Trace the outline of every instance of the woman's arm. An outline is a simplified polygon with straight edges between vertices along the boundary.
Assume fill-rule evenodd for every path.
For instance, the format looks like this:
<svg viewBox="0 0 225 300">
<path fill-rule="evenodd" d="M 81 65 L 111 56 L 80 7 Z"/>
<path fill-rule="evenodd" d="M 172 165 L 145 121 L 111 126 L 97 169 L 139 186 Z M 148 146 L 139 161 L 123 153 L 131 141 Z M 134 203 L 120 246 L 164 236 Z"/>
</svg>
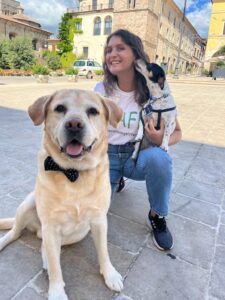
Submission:
<svg viewBox="0 0 225 300">
<path fill-rule="evenodd" d="M 151 118 L 147 124 L 146 122 L 145 131 L 148 135 L 151 141 L 155 144 L 159 146 L 162 144 L 163 136 L 165 127 L 164 122 L 161 118 L 160 127 L 159 131 L 155 129 L 154 124 L 154 120 L 152 119 Z M 181 140 L 182 136 L 182 133 L 180 125 L 177 119 L 176 120 L 176 124 L 174 132 L 171 135 L 169 141 L 169 145 L 173 145 L 177 143 Z"/>
</svg>

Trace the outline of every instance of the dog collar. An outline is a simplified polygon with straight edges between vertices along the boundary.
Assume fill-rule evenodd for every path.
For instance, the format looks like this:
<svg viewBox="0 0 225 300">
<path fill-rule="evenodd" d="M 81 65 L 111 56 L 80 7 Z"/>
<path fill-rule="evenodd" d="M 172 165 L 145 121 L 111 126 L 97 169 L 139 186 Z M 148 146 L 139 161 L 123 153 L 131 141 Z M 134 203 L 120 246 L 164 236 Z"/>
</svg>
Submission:
<svg viewBox="0 0 225 300">
<path fill-rule="evenodd" d="M 79 176 L 79 172 L 77 170 L 73 169 L 64 169 L 59 166 L 50 156 L 49 156 L 45 159 L 44 164 L 45 171 L 59 171 L 63 173 L 71 182 L 75 182 L 78 178 Z"/>
</svg>

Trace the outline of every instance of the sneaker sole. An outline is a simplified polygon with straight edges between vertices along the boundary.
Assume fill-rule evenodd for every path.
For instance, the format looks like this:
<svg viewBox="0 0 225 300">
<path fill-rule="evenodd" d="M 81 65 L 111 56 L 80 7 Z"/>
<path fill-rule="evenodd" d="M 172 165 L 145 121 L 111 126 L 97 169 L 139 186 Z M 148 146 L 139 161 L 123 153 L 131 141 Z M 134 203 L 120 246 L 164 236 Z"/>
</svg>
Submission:
<svg viewBox="0 0 225 300">
<path fill-rule="evenodd" d="M 172 245 L 170 248 L 166 248 L 166 249 L 159 246 L 156 240 L 155 239 L 154 234 L 152 234 L 153 238 L 152 236 L 153 240 L 153 242 L 158 249 L 162 251 L 167 251 L 172 249 L 174 245 L 173 243 Z"/>
<path fill-rule="evenodd" d="M 154 245 L 160 250 L 163 251 L 171 250 L 173 248 L 174 244 L 173 243 L 171 247 L 166 249 L 159 246 L 156 240 L 155 239 L 153 232 L 153 229 L 152 228 L 149 220 L 147 216 L 146 223 L 146 224 L 151 231 L 152 233 L 152 237 Z"/>
</svg>

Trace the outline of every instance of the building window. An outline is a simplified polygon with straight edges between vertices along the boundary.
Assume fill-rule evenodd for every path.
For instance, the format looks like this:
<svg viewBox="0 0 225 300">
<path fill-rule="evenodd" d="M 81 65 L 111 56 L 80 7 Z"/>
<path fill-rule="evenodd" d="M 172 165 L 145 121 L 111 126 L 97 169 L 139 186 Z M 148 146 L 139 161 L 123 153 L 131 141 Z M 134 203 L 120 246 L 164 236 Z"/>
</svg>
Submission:
<svg viewBox="0 0 225 300">
<path fill-rule="evenodd" d="M 225 23 L 224 21 L 223 28 L 223 35 L 225 35 Z"/>
<path fill-rule="evenodd" d="M 109 0 L 108 5 L 109 8 L 113 8 L 114 0 Z"/>
<path fill-rule="evenodd" d="M 171 12 L 169 10 L 168 19 L 170 21 Z"/>
<path fill-rule="evenodd" d="M 97 0 L 92 0 L 92 10 L 97 10 Z"/>
<path fill-rule="evenodd" d="M 82 30 L 82 26 L 81 22 L 76 22 L 75 25 L 76 31 L 81 31 Z"/>
<path fill-rule="evenodd" d="M 9 39 L 11 40 L 16 37 L 16 34 L 14 33 L 9 33 Z"/>
<path fill-rule="evenodd" d="M 176 25 L 176 18 L 174 18 L 174 23 L 173 24 L 175 28 Z"/>
<path fill-rule="evenodd" d="M 100 35 L 101 33 L 101 18 L 100 17 L 96 17 L 94 21 L 94 35 Z"/>
<path fill-rule="evenodd" d="M 37 50 L 37 39 L 33 39 L 35 40 L 32 40 L 32 46 L 34 50 Z"/>
<path fill-rule="evenodd" d="M 104 34 L 107 35 L 111 34 L 112 28 L 112 18 L 111 16 L 107 16 L 105 19 L 104 30 Z"/>
<path fill-rule="evenodd" d="M 88 58 L 89 48 L 87 47 L 83 47 L 83 56 L 86 60 Z"/>
</svg>

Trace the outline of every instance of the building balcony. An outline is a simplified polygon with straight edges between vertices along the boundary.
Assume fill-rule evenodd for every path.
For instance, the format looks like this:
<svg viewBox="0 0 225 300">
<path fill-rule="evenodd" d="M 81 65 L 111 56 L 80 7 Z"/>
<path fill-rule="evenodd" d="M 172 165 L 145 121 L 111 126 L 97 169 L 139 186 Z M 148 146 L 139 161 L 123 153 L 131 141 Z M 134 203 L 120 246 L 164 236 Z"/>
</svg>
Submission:
<svg viewBox="0 0 225 300">
<path fill-rule="evenodd" d="M 114 6 L 112 2 L 111 4 L 109 3 L 100 3 L 102 4 L 94 5 L 95 6 L 90 5 L 84 6 L 80 5 L 80 7 L 71 8 L 67 8 L 67 13 L 72 13 L 89 12 L 95 11 L 108 10 L 113 10 Z"/>
</svg>

